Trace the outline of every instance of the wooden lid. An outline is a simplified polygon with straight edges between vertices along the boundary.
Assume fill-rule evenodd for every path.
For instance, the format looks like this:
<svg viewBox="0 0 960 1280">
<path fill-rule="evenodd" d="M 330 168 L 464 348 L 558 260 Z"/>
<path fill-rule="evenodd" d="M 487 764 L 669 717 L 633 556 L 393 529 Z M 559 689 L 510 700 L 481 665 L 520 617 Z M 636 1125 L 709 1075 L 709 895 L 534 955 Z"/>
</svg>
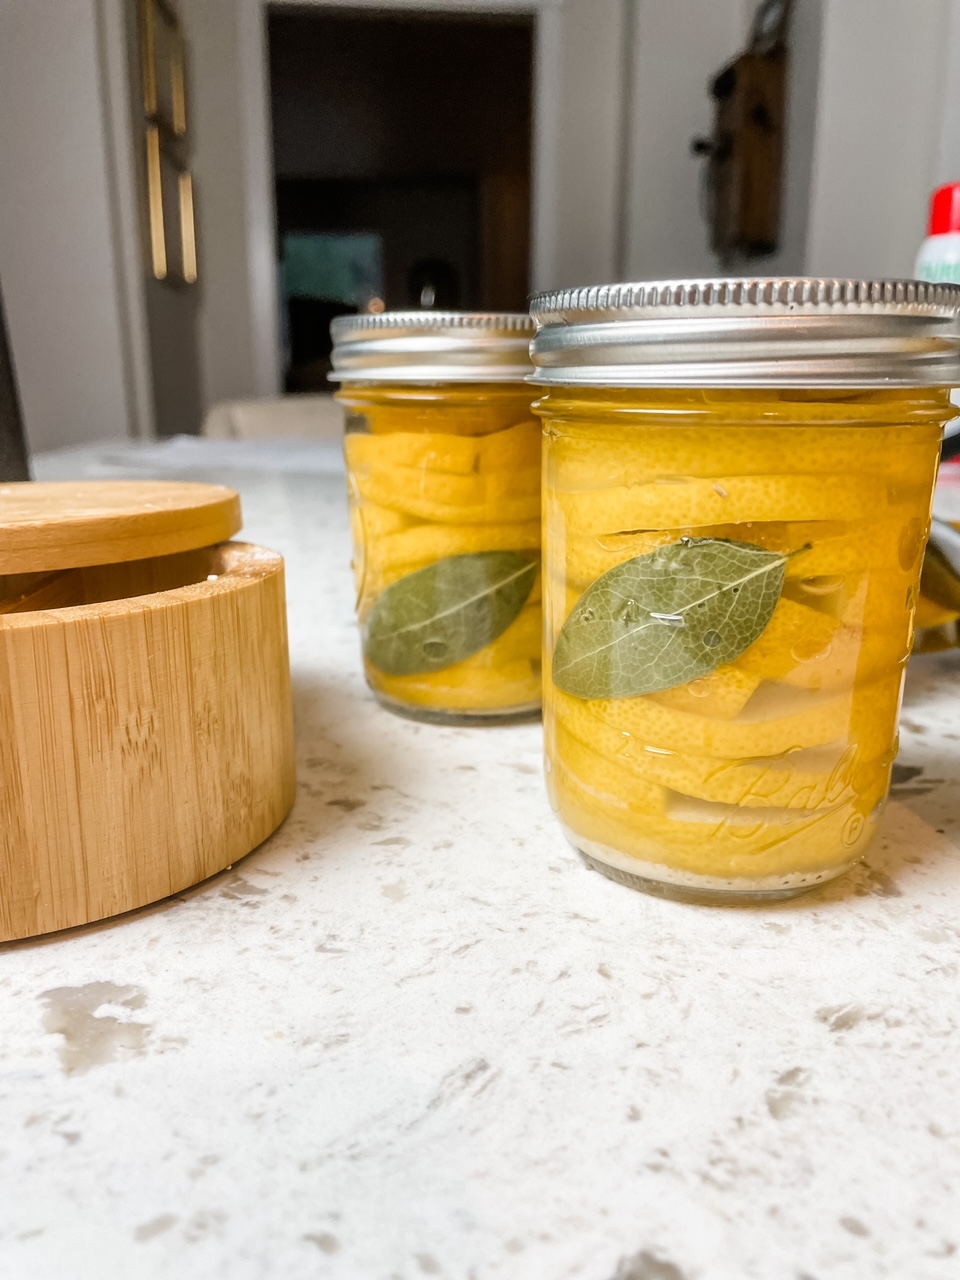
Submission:
<svg viewBox="0 0 960 1280">
<path fill-rule="evenodd" d="M 44 482 L 0 484 L 0 574 L 31 573 L 145 559 L 214 545 L 232 537 L 242 525 L 240 501 L 236 491 L 219 485 L 151 481 L 108 481 Z"/>
</svg>

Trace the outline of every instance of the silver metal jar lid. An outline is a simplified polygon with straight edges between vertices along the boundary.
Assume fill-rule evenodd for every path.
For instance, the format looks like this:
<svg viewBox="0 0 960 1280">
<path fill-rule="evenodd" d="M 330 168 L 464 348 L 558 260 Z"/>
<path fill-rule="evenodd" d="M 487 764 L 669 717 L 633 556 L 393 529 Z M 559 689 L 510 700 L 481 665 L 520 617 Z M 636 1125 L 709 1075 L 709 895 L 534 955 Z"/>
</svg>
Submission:
<svg viewBox="0 0 960 1280">
<path fill-rule="evenodd" d="M 414 311 L 341 316 L 332 321 L 331 332 L 334 341 L 331 380 L 347 383 L 399 382 L 404 383 L 483 382 L 522 382 L 531 372 L 529 349 L 536 326 L 527 314 Z"/>
<path fill-rule="evenodd" d="M 531 313 L 539 329 L 530 351 L 536 370 L 529 380 L 541 385 L 700 387 L 786 387 L 863 388 L 960 385 L 960 286 L 905 280 L 866 281 L 807 278 L 744 278 L 672 281 L 598 286 L 540 294 L 532 300 Z"/>
</svg>

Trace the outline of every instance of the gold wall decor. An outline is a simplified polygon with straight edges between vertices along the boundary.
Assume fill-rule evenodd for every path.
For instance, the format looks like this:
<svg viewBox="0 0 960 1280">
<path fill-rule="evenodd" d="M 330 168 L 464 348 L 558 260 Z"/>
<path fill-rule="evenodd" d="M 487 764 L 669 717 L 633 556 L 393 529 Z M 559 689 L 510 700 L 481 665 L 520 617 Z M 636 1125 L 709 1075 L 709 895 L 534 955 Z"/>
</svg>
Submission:
<svg viewBox="0 0 960 1280">
<path fill-rule="evenodd" d="M 192 175 L 186 169 L 178 173 L 178 207 L 180 219 L 182 256 L 182 270 L 183 278 L 186 283 L 195 283 L 197 278 L 197 259 Z"/>
<path fill-rule="evenodd" d="M 182 28 L 177 15 L 163 0 L 141 0 L 141 54 L 145 115 L 163 125 L 176 137 L 182 137 L 186 134 L 185 43 Z"/>
<path fill-rule="evenodd" d="M 153 275 L 157 279 L 192 284 L 197 280 L 197 263 L 192 176 L 173 152 L 164 146 L 160 131 L 156 125 L 148 125 L 146 136 L 150 243 Z"/>
<path fill-rule="evenodd" d="M 146 131 L 148 202 L 150 243 L 153 275 L 158 281 L 167 278 L 166 241 L 163 208 L 159 130 L 156 125 L 148 125 Z"/>
<path fill-rule="evenodd" d="M 193 184 L 188 162 L 189 146 L 187 127 L 185 40 L 179 19 L 166 0 L 139 0 L 139 32 L 145 139 L 147 212 L 150 268 L 155 279 L 173 283 L 192 284 L 198 279 Z"/>
</svg>

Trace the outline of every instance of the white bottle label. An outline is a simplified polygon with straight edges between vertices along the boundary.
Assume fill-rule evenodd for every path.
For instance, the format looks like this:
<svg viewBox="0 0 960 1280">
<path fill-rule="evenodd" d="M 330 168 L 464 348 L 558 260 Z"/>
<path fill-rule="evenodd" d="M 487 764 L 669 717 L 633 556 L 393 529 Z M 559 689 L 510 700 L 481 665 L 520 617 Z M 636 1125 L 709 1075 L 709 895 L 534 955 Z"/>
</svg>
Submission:
<svg viewBox="0 0 960 1280">
<path fill-rule="evenodd" d="M 928 261 L 922 265 L 918 273 L 918 278 L 925 281 L 939 283 L 945 282 L 960 283 L 960 261 Z"/>
</svg>

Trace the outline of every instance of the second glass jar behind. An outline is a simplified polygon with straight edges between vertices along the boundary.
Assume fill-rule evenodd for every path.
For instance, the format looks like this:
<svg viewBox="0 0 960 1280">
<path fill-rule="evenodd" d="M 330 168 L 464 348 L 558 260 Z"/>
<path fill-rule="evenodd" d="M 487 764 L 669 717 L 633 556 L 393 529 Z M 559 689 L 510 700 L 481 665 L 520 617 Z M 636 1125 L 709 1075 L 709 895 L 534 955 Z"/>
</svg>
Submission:
<svg viewBox="0 0 960 1280">
<path fill-rule="evenodd" d="M 347 378 L 337 397 L 347 410 L 345 442 L 359 620 L 366 678 L 377 699 L 390 710 L 417 719 L 449 723 L 499 722 L 538 715 L 541 697 L 540 508 L 541 426 L 530 410 L 535 391 L 522 382 L 526 361 L 517 361 L 517 380 L 419 382 L 365 380 L 360 376 Z M 420 321 L 427 332 L 435 336 L 441 320 L 427 315 Z M 522 317 L 516 317 L 521 343 L 528 341 Z"/>
</svg>

